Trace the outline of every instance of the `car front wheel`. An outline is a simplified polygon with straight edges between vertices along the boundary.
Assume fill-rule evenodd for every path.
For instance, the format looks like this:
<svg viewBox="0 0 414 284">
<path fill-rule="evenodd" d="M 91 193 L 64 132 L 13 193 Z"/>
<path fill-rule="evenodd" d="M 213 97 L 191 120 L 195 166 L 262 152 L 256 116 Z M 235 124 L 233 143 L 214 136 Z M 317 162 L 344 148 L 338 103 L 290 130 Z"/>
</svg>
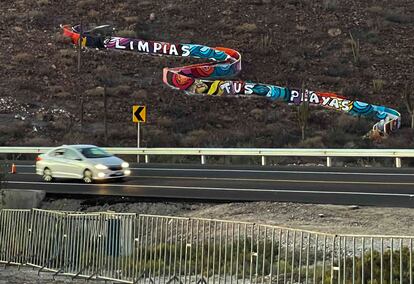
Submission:
<svg viewBox="0 0 414 284">
<path fill-rule="evenodd" d="M 93 182 L 92 173 L 90 170 L 85 170 L 84 173 L 83 181 L 86 183 L 91 183 Z"/>
<path fill-rule="evenodd" d="M 49 168 L 45 168 L 43 172 L 43 179 L 45 182 L 49 182 L 53 181 L 53 178 L 51 170 Z"/>
</svg>

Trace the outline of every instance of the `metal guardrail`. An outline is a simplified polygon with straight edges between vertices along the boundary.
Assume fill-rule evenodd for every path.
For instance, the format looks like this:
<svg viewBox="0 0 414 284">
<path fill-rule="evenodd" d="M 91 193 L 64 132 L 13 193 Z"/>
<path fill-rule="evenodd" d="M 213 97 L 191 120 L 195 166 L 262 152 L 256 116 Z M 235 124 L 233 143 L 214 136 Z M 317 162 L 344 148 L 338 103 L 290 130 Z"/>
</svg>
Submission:
<svg viewBox="0 0 414 284">
<path fill-rule="evenodd" d="M 396 167 L 401 167 L 401 158 L 414 158 L 414 149 L 318 149 L 296 148 L 278 148 L 274 149 L 266 148 L 148 148 L 118 147 L 103 147 L 109 152 L 113 154 L 124 155 L 141 155 L 145 156 L 145 162 L 148 163 L 150 155 L 169 155 L 192 156 L 201 156 L 201 164 L 206 164 L 206 156 L 256 156 L 261 157 L 261 164 L 266 166 L 266 157 L 292 157 L 296 156 L 305 157 L 325 157 L 327 166 L 332 166 L 332 158 L 337 157 L 373 157 L 394 158 Z M 0 147 L 0 154 L 40 154 L 52 149 L 52 147 Z"/>
<path fill-rule="evenodd" d="M 250 223 L 196 218 L 187 218 L 119 213 L 82 213 L 39 210 L 7 210 L 0 210 L 0 263 L 29 266 L 58 275 L 76 278 L 107 280 L 126 283 L 263 283 L 322 283 L 413 283 L 413 237 L 395 236 L 369 236 L 329 234 Z"/>
</svg>

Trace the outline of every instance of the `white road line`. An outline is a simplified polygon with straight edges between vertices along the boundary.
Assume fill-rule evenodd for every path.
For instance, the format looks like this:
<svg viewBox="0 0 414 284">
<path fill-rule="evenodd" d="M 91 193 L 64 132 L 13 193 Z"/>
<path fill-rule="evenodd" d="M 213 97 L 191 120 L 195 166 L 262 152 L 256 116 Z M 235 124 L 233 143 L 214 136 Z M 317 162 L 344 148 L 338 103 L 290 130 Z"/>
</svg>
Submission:
<svg viewBox="0 0 414 284">
<path fill-rule="evenodd" d="M 163 168 L 130 168 L 133 170 L 140 170 L 163 171 L 185 171 L 192 172 L 190 171 L 197 172 L 239 172 L 244 173 L 242 172 L 249 173 L 275 173 L 298 174 L 317 174 L 340 175 L 363 175 L 384 176 L 414 176 L 414 174 L 400 173 L 375 173 L 353 172 L 337 172 L 315 171 L 302 171 L 292 170 L 294 171 L 286 170 L 249 170 L 215 169 L 197 169 Z"/>
<path fill-rule="evenodd" d="M 29 167 L 33 168 L 36 166 L 34 165 L 16 165 L 16 167 L 28 167 L 29 169 Z"/>
<path fill-rule="evenodd" d="M 407 197 L 414 198 L 414 194 L 387 193 L 369 192 L 354 192 L 332 191 L 315 191 L 297 190 L 259 189 L 237 188 L 230 188 L 208 187 L 196 187 L 174 186 L 141 185 L 115 184 L 89 184 L 86 186 L 103 187 L 118 187 L 141 188 L 148 188 L 171 189 L 185 189 L 192 190 L 197 189 L 201 190 L 222 191 L 232 191 L 255 192 L 265 192 L 294 193 L 321 194 L 349 195 L 357 195 L 380 196 L 394 196 Z M 7 183 L 18 184 L 30 184 L 47 185 L 76 186 L 84 186 L 84 184 L 76 183 L 56 183 L 34 182 L 13 181 Z"/>
</svg>

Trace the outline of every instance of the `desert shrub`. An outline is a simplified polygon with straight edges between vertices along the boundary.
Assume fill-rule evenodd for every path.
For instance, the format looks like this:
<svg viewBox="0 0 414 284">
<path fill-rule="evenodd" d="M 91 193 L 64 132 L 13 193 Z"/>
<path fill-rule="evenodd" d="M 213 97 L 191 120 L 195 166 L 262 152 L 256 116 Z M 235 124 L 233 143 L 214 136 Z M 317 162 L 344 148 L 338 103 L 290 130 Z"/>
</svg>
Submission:
<svg viewBox="0 0 414 284">
<path fill-rule="evenodd" d="M 343 113 L 337 117 L 336 122 L 335 124 L 345 132 L 359 135 L 363 135 L 368 132 L 371 128 L 371 127 L 374 122 L 370 122 L 365 118 L 358 116 L 354 116 L 347 114 Z"/>
<path fill-rule="evenodd" d="M 116 32 L 116 35 L 122 37 L 127 37 L 131 38 L 132 37 L 136 37 L 136 32 L 131 30 L 121 30 Z"/>
<path fill-rule="evenodd" d="M 97 0 L 81 0 L 76 3 L 77 8 L 83 9 L 85 8 L 89 8 L 93 6 L 96 6 L 97 4 Z"/>
<path fill-rule="evenodd" d="M 237 27 L 236 26 L 236 31 L 240 32 L 244 32 L 248 33 L 253 32 L 257 30 L 257 28 L 256 24 L 252 23 L 245 23 L 243 24 L 242 24 Z"/>
<path fill-rule="evenodd" d="M 36 10 L 32 10 L 28 12 L 28 17 L 32 23 L 39 24 L 43 23 L 46 18 L 46 16 L 44 12 L 42 11 Z"/>
<path fill-rule="evenodd" d="M 252 116 L 255 120 L 260 122 L 263 121 L 264 121 L 265 117 L 265 111 L 262 109 L 256 108 L 250 111 L 250 116 Z"/>
<path fill-rule="evenodd" d="M 176 145 L 175 139 L 173 135 L 167 131 L 166 131 L 159 129 L 151 129 L 143 133 L 143 136 L 142 136 L 146 143 L 142 146 L 151 147 L 172 147 Z"/>
<path fill-rule="evenodd" d="M 66 98 L 71 96 L 72 94 L 70 92 L 62 91 L 61 92 L 57 92 L 52 94 L 54 96 L 60 98 Z"/>
<path fill-rule="evenodd" d="M 43 147 L 52 146 L 54 145 L 52 140 L 50 138 L 42 137 L 31 137 L 33 138 L 28 138 L 24 143 L 23 145 L 32 146 L 39 146 Z"/>
<path fill-rule="evenodd" d="M 126 16 L 128 17 L 124 17 L 124 21 L 125 20 L 127 24 L 133 24 L 138 22 L 139 21 L 139 17 L 137 16 Z"/>
<path fill-rule="evenodd" d="M 166 116 L 162 116 L 157 119 L 157 124 L 159 127 L 168 128 L 172 127 L 173 124 L 172 119 L 173 118 L 164 117 Z"/>
<path fill-rule="evenodd" d="M 332 11 L 337 9 L 338 7 L 338 0 L 323 0 L 323 7 L 324 9 Z"/>
<path fill-rule="evenodd" d="M 316 137 L 311 137 L 304 140 L 298 143 L 297 147 L 304 148 L 325 148 L 325 144 L 323 142 L 323 138 L 320 136 L 314 136 Z"/>
<path fill-rule="evenodd" d="M 143 89 L 139 90 L 134 91 L 132 95 L 134 99 L 140 99 L 145 100 L 147 99 L 147 95 L 148 95 L 147 91 Z"/>
<path fill-rule="evenodd" d="M 99 16 L 99 12 L 93 9 L 89 10 L 87 14 L 89 18 L 95 19 Z"/>
<path fill-rule="evenodd" d="M 187 147 L 202 147 L 206 145 L 206 141 L 208 141 L 210 137 L 210 133 L 206 131 L 201 129 L 200 130 L 196 130 L 192 131 L 185 135 L 183 139 L 181 139 L 180 144 Z"/>
<path fill-rule="evenodd" d="M 40 6 L 45 6 L 51 3 L 50 2 L 49 0 L 37 0 L 36 3 Z"/>
<path fill-rule="evenodd" d="M 87 96 L 96 97 L 103 96 L 104 90 L 104 88 L 102 87 L 95 87 L 97 88 L 90 89 L 85 91 L 85 93 Z"/>
<path fill-rule="evenodd" d="M 388 21 L 396 23 L 403 24 L 411 23 L 414 19 L 414 17 L 407 14 L 400 10 L 389 10 L 385 12 L 385 19 Z"/>
<path fill-rule="evenodd" d="M 383 14 L 384 10 L 384 8 L 380 6 L 370 6 L 372 7 L 368 7 L 366 10 L 371 13 L 376 14 Z"/>
<path fill-rule="evenodd" d="M 381 39 L 379 35 L 379 32 L 376 30 L 372 30 L 370 31 L 366 34 L 366 38 L 369 43 L 374 44 L 378 43 L 382 40 Z"/>
<path fill-rule="evenodd" d="M 382 91 L 383 88 L 386 82 L 384 80 L 380 79 L 373 79 L 372 82 L 373 91 L 377 93 L 381 91 Z"/>
<path fill-rule="evenodd" d="M 16 122 L 4 123 L 0 125 L 0 136 L 2 140 L 3 140 L 1 144 L 3 144 L 11 140 L 18 139 L 22 139 L 26 134 L 26 130 L 29 126 L 26 122 L 18 121 Z"/>
<path fill-rule="evenodd" d="M 259 43 L 257 47 L 258 47 L 258 52 L 265 55 L 273 53 L 275 50 L 273 43 L 273 33 L 271 32 L 264 34 L 261 35 Z"/>
<path fill-rule="evenodd" d="M 62 49 L 60 50 L 59 51 L 60 55 L 62 55 L 60 56 L 64 58 L 68 58 L 72 59 L 75 58 L 77 54 L 76 53 L 73 49 Z"/>
<path fill-rule="evenodd" d="M 323 138 L 323 142 L 326 146 L 327 147 L 343 147 L 343 146 L 349 139 L 349 134 L 346 133 L 345 129 L 342 128 L 337 126 L 333 126 L 325 135 Z"/>
<path fill-rule="evenodd" d="M 328 67 L 325 72 L 326 75 L 334 77 L 344 77 L 350 74 L 351 71 L 346 65 L 338 63 Z"/>
<path fill-rule="evenodd" d="M 14 61 L 20 64 L 30 64 L 34 62 L 35 60 L 35 56 L 33 54 L 25 53 L 27 52 L 23 52 L 16 54 L 13 58 Z"/>
<path fill-rule="evenodd" d="M 117 96 L 124 96 L 129 95 L 131 91 L 131 87 L 127 85 L 121 85 L 111 88 L 110 89 L 110 93 Z"/>
<path fill-rule="evenodd" d="M 348 99 L 353 100 L 360 99 L 362 95 L 362 89 L 360 86 L 356 85 L 350 85 L 346 87 L 345 87 L 342 92 L 343 96 L 344 96 Z"/>
<path fill-rule="evenodd" d="M 40 82 L 35 80 L 21 79 L 17 79 L 13 81 L 13 83 L 19 91 L 20 90 L 24 90 L 32 92 L 38 92 L 36 93 L 42 92 L 43 88 L 42 90 L 41 84 Z"/>
</svg>

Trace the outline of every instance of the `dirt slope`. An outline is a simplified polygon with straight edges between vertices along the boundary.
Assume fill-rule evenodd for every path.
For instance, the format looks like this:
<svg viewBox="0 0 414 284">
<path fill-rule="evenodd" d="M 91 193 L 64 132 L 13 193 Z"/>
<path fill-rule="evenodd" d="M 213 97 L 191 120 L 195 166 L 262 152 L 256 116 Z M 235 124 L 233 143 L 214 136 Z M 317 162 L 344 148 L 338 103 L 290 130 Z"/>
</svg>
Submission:
<svg viewBox="0 0 414 284">
<path fill-rule="evenodd" d="M 406 84 L 410 84 L 414 74 L 414 55 L 412 47 L 414 31 L 414 6 L 411 0 L 371 1 L 302 0 L 176 1 L 104 1 L 91 0 L 69 1 L 45 0 L 4 0 L 0 8 L 0 29 L 4 45 L 0 52 L 0 145 L 47 145 L 76 142 L 104 144 L 102 122 L 104 114 L 101 85 L 97 80 L 97 67 L 102 66 L 109 68 L 114 81 L 109 100 L 109 145 L 135 145 L 135 127 L 131 121 L 131 105 L 144 104 L 149 107 L 149 122 L 143 126 L 143 146 L 153 147 L 166 146 L 280 147 L 287 146 L 322 147 L 413 147 L 412 131 L 406 128 L 390 138 L 377 142 L 362 139 L 362 135 L 369 130 L 373 122 L 315 108 L 312 112 L 306 141 L 301 142 L 295 107 L 260 99 L 216 98 L 187 96 L 163 86 L 161 78 L 163 66 L 180 66 L 194 61 L 180 59 L 145 56 L 90 50 L 82 52 L 82 70 L 78 75 L 76 50 L 59 37 L 59 24 L 64 23 L 113 24 L 119 34 L 149 39 L 230 47 L 241 51 L 243 59 L 241 79 L 300 88 L 302 81 L 308 89 L 342 92 L 345 96 L 398 109 L 403 113 L 403 125 L 408 126 L 407 114 L 401 95 Z M 80 94 L 84 94 L 84 126 L 80 129 Z M 359 47 L 353 53 L 350 33 Z"/>
</svg>

